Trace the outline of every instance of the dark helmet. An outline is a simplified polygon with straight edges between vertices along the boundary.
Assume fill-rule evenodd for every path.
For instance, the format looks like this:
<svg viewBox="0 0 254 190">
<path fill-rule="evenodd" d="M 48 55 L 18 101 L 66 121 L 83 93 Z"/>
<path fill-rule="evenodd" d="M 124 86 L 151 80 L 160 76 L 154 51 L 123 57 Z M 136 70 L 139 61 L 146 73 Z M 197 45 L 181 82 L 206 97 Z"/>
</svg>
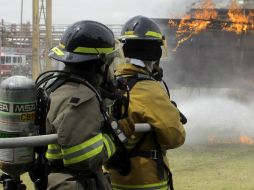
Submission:
<svg viewBox="0 0 254 190">
<path fill-rule="evenodd" d="M 70 65 L 73 63 L 79 63 L 95 61 L 99 61 L 105 58 L 104 54 L 108 54 L 114 51 L 115 47 L 115 42 L 113 32 L 106 26 L 100 23 L 93 21 L 79 21 L 70 26 L 64 33 L 60 41 L 59 45 L 51 49 L 49 53 L 49 57 L 56 60 L 63 62 Z"/>
<path fill-rule="evenodd" d="M 142 16 L 135 16 L 126 22 L 122 29 L 121 36 L 119 40 L 125 45 L 123 45 L 123 49 L 125 56 L 125 57 L 134 58 L 144 60 L 152 61 L 160 59 L 161 55 L 162 55 L 162 51 L 160 46 L 163 45 L 164 36 L 162 34 L 159 27 L 158 26 L 154 21 L 146 17 Z"/>
<path fill-rule="evenodd" d="M 122 29 L 120 40 L 121 41 L 126 40 L 124 41 L 135 40 L 140 40 L 157 41 L 161 44 L 163 40 L 163 36 L 158 26 L 154 21 L 149 18 L 142 16 L 135 16 L 126 22 Z"/>
</svg>

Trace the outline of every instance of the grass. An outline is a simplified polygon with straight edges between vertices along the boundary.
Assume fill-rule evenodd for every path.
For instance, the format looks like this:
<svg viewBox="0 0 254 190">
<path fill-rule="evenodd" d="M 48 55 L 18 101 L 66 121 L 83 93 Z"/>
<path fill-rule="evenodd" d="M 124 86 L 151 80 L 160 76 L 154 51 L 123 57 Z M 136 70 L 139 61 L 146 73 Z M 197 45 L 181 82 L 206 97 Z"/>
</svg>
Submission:
<svg viewBox="0 0 254 190">
<path fill-rule="evenodd" d="M 168 157 L 170 161 L 172 174 L 173 172 L 175 190 L 254 190 L 254 146 L 242 145 L 197 145 L 193 146 L 185 145 L 177 149 L 171 150 L 168 153 Z M 22 175 L 23 182 L 27 185 L 27 190 L 34 190 L 33 186 L 27 174 Z"/>
<path fill-rule="evenodd" d="M 169 151 L 168 156 L 171 164 L 171 168 L 174 178 L 175 189 L 178 190 L 254 190 L 254 146 L 242 145 L 217 145 L 191 146 L 187 145 L 177 149 Z"/>
</svg>

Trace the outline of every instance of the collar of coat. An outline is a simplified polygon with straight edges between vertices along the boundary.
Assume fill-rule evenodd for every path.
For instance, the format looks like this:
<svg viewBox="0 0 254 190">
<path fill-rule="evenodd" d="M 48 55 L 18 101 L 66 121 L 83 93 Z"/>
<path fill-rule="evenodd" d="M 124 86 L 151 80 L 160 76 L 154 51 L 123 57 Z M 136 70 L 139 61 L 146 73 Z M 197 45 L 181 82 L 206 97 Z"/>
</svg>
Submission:
<svg viewBox="0 0 254 190">
<path fill-rule="evenodd" d="M 144 75 L 149 75 L 149 73 L 148 72 L 144 70 L 144 68 L 128 63 L 122 63 L 124 64 L 119 64 L 116 69 L 115 74 L 115 76 L 126 75 L 133 75 L 137 73 L 146 74 Z"/>
</svg>

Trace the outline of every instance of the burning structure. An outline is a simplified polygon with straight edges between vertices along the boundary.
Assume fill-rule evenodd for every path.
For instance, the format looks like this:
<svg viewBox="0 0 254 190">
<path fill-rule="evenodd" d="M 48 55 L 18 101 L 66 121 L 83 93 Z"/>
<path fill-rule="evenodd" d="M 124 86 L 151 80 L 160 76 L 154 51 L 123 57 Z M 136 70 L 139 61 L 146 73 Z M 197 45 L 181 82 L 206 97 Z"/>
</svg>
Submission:
<svg viewBox="0 0 254 190">
<path fill-rule="evenodd" d="M 243 4 L 246 6 L 240 6 L 236 1 L 232 1 L 228 8 L 217 7 L 211 0 L 204 0 L 190 10 L 189 14 L 181 19 L 155 19 L 162 29 L 167 38 L 170 60 L 170 64 L 167 64 L 164 69 L 168 74 L 168 79 L 171 83 L 171 87 L 177 86 L 198 87 L 217 87 L 221 88 L 225 87 L 229 88 L 254 89 L 254 64 L 253 62 L 254 56 L 253 52 L 254 48 L 254 4 Z"/>
<path fill-rule="evenodd" d="M 199 140 L 199 142 L 207 142 L 210 144 L 254 144 L 254 123 L 250 118 L 254 111 L 254 101 L 253 97 L 254 83 L 254 22 L 254 3 L 250 1 L 242 1 L 241 4 L 233 0 L 228 6 L 215 4 L 212 0 L 204 0 L 192 7 L 187 15 L 180 19 L 154 19 L 160 26 L 164 34 L 168 43 L 169 63 L 162 64 L 166 77 L 165 79 L 168 83 L 171 89 L 175 89 L 176 93 L 172 90 L 174 97 L 184 94 L 183 98 L 189 102 L 182 102 L 183 111 L 189 118 L 189 127 L 191 128 L 186 127 L 190 138 Z M 182 87 L 186 87 L 190 91 L 176 90 Z M 193 89 L 198 89 L 198 92 L 193 93 Z"/>
</svg>

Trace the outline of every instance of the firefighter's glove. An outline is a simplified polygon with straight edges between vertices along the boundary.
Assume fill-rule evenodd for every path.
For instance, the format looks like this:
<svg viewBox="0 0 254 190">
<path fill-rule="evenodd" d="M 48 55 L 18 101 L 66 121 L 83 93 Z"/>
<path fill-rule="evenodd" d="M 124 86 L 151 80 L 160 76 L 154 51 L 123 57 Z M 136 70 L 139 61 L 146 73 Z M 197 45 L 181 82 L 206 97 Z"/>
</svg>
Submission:
<svg viewBox="0 0 254 190">
<path fill-rule="evenodd" d="M 187 123 L 187 119 L 185 115 L 178 109 L 180 116 L 180 120 L 182 124 L 186 124 Z M 171 102 L 177 109 L 177 105 L 176 102 L 172 101 Z"/>
<path fill-rule="evenodd" d="M 116 152 L 106 163 L 106 168 L 111 169 L 115 169 L 120 175 L 124 176 L 128 175 L 131 169 L 131 164 L 129 154 L 127 149 L 123 147 L 120 147 Z"/>
<path fill-rule="evenodd" d="M 32 165 L 28 173 L 36 188 L 40 190 L 42 189 L 46 189 L 48 181 L 48 166 L 46 164 L 42 164 L 39 160 L 36 159 Z"/>
</svg>

